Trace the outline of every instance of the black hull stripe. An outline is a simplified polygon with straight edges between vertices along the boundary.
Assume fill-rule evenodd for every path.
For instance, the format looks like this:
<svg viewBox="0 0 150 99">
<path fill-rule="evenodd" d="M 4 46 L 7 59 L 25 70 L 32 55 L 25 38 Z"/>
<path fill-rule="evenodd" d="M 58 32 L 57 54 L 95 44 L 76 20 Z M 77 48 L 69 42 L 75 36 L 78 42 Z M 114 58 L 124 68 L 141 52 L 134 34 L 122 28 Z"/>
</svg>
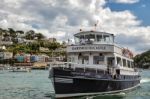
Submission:
<svg viewBox="0 0 150 99">
<path fill-rule="evenodd" d="M 84 96 L 93 95 L 97 95 L 110 94 L 122 92 L 130 90 L 135 88 L 139 86 L 141 84 L 137 84 L 137 85 L 132 87 L 121 90 L 114 91 L 102 92 L 88 93 L 81 93 L 67 94 L 57 94 L 56 93 L 55 98 L 62 98 L 75 97 Z"/>
<path fill-rule="evenodd" d="M 101 79 L 91 78 L 80 77 L 76 77 L 66 76 L 56 76 L 54 77 L 66 78 L 70 78 L 83 79 L 93 80 L 97 80 L 110 81 L 121 81 L 119 82 L 126 81 L 140 81 L 141 79 L 142 78 L 136 79 L 130 79 L 132 80 L 127 79 L 123 80 L 111 79 L 105 79 L 99 78 Z"/>
</svg>

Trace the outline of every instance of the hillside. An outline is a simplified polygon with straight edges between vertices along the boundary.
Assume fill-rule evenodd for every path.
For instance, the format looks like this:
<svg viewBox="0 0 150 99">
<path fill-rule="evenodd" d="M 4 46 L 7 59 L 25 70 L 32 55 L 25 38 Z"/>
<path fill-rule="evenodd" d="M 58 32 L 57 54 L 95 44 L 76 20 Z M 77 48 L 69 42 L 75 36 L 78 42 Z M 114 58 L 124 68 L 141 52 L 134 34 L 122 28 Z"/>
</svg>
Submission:
<svg viewBox="0 0 150 99">
<path fill-rule="evenodd" d="M 22 30 L 15 30 L 12 28 L 5 29 L 1 28 L 0 29 L 0 52 L 12 52 L 13 54 L 14 55 L 20 53 L 20 52 L 36 54 L 44 53 L 48 55 L 48 56 L 52 56 L 52 55 L 54 56 L 54 53 L 53 53 L 56 49 L 60 49 L 65 47 L 65 43 L 63 42 L 62 44 L 57 41 L 56 38 L 46 38 L 43 34 L 45 33 L 39 33 L 39 32 L 37 33 L 33 30 L 26 31 L 26 32 Z M 63 51 L 59 51 L 59 54 L 58 52 L 56 53 L 55 54 L 60 55 L 64 55 L 65 52 Z"/>
<path fill-rule="evenodd" d="M 150 68 L 150 50 L 147 51 L 142 53 L 135 56 L 134 58 L 135 66 L 141 68 L 146 68 L 144 69 Z"/>
</svg>

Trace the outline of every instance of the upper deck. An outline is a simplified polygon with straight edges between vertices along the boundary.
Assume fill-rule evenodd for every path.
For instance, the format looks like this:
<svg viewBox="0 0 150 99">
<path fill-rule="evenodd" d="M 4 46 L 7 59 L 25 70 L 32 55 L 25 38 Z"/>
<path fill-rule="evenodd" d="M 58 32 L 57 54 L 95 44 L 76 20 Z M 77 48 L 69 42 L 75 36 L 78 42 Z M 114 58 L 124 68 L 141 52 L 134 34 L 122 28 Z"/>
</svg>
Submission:
<svg viewBox="0 0 150 99">
<path fill-rule="evenodd" d="M 101 53 L 105 52 L 112 53 L 116 53 L 116 54 L 130 58 L 132 58 L 133 55 L 130 54 L 133 54 L 129 50 L 119 46 L 114 43 L 114 35 L 110 33 L 103 32 L 91 31 L 82 31 L 84 32 L 80 32 L 74 35 L 75 40 L 75 44 L 73 45 L 67 46 L 67 51 L 68 53 L 73 52 L 94 52 Z"/>
</svg>

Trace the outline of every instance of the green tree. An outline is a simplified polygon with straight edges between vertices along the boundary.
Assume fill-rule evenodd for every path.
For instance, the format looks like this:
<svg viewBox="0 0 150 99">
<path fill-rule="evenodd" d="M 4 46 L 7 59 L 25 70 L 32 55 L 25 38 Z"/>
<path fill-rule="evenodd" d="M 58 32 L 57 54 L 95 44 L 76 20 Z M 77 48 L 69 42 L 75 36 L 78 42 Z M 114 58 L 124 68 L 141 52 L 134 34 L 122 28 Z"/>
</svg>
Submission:
<svg viewBox="0 0 150 99">
<path fill-rule="evenodd" d="M 30 50 L 37 52 L 39 51 L 40 44 L 37 42 L 33 42 L 35 43 L 31 43 L 27 46 L 29 46 Z"/>
<path fill-rule="evenodd" d="M 3 30 L 4 29 L 0 28 L 0 35 L 3 35 Z"/>
<path fill-rule="evenodd" d="M 150 50 L 149 50 L 145 52 L 137 55 L 134 57 L 135 66 L 141 68 L 149 68 L 150 66 Z"/>
<path fill-rule="evenodd" d="M 29 40 L 33 40 L 35 37 L 35 32 L 32 30 L 30 30 L 26 32 L 25 38 Z"/>
<path fill-rule="evenodd" d="M 35 37 L 37 37 L 38 40 L 41 40 L 45 38 L 45 36 L 41 33 L 37 33 L 36 32 Z"/>
<path fill-rule="evenodd" d="M 17 30 L 16 33 L 17 35 L 22 34 L 24 34 L 24 31 L 20 30 Z"/>
<path fill-rule="evenodd" d="M 8 28 L 8 33 L 9 31 L 10 35 L 12 38 L 16 38 L 17 36 L 16 31 L 14 29 L 10 28 Z"/>
<path fill-rule="evenodd" d="M 56 42 L 52 42 L 48 44 L 49 51 L 50 50 L 55 50 L 60 47 L 60 43 Z"/>
</svg>

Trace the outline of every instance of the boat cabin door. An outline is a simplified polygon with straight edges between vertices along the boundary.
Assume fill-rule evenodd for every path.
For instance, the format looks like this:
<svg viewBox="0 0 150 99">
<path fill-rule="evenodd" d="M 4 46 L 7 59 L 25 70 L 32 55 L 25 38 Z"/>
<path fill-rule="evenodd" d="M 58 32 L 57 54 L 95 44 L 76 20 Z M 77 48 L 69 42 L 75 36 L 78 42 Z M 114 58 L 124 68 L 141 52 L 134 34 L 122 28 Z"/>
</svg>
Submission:
<svg viewBox="0 0 150 99">
<path fill-rule="evenodd" d="M 107 60 L 107 66 L 109 67 L 113 67 L 115 62 L 115 58 L 113 57 L 108 57 Z"/>
</svg>

